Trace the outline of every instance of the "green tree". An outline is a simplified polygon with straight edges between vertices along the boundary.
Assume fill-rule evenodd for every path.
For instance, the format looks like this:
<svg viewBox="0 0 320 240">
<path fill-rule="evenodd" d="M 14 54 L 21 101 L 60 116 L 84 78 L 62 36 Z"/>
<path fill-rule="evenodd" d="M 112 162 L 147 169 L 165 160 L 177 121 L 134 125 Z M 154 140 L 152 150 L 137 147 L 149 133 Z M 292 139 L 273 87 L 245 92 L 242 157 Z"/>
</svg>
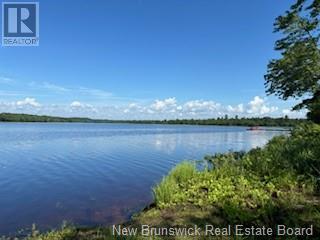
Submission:
<svg viewBox="0 0 320 240">
<path fill-rule="evenodd" d="M 274 26 L 274 31 L 281 33 L 285 36 L 275 42 L 275 49 L 281 53 L 281 57 L 270 61 L 268 65 L 268 71 L 265 77 L 265 83 L 267 94 L 274 94 L 285 100 L 291 97 L 296 98 L 303 98 L 302 102 L 292 108 L 295 110 L 299 110 L 306 107 L 309 110 L 308 117 L 315 122 L 320 123 L 320 58 L 319 43 L 320 31 L 319 24 L 320 0 L 306 1 L 308 0 L 296 0 L 296 3 L 292 5 L 290 9 L 276 19 Z"/>
</svg>

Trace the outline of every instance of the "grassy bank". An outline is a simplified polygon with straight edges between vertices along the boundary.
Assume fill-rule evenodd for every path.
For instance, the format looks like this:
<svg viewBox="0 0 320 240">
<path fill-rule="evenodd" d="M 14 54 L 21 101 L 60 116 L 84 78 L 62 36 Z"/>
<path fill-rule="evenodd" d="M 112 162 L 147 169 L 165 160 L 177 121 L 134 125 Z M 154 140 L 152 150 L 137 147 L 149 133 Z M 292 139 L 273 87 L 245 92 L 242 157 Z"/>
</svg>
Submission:
<svg viewBox="0 0 320 240">
<path fill-rule="evenodd" d="M 295 128 L 289 136 L 281 136 L 273 138 L 265 147 L 253 149 L 247 153 L 233 152 L 208 156 L 204 159 L 205 169 L 198 170 L 193 162 L 184 162 L 178 165 L 153 189 L 155 202 L 154 206 L 134 216 L 132 221 L 122 226 L 134 228 L 146 224 L 153 227 L 181 227 L 197 225 L 203 227 L 208 224 L 223 227 L 229 225 L 242 224 L 246 226 L 264 226 L 273 228 L 278 224 L 283 224 L 292 227 L 307 227 L 313 224 L 313 239 L 320 235 L 320 125 L 312 124 L 306 124 Z M 34 231 L 33 236 L 29 236 L 29 240 L 92 239 L 167 239 L 164 237 L 144 238 L 140 236 L 136 237 L 113 237 L 111 228 L 81 229 L 67 227 L 60 231 L 55 231 L 42 235 Z M 203 237 L 203 239 L 230 239 L 227 237 Z M 308 237 L 297 238 L 293 237 L 286 237 L 283 239 L 308 239 Z M 262 239 L 252 237 L 240 238 L 236 239 Z M 176 239 L 195 239 L 193 238 L 181 237 Z"/>
<path fill-rule="evenodd" d="M 198 171 L 193 163 L 185 162 L 177 166 L 154 188 L 154 192 L 156 207 L 137 216 L 136 224 L 150 224 L 154 226 L 191 226 L 195 224 L 200 225 L 210 224 L 223 227 L 229 224 L 242 224 L 246 226 L 267 226 L 273 228 L 279 224 L 294 227 L 305 227 L 313 225 L 315 238 L 320 236 L 320 199 L 319 195 L 320 183 L 320 125 L 302 125 L 294 129 L 289 137 L 281 136 L 273 138 L 265 147 L 253 149 L 247 153 L 240 153 L 236 152 L 205 157 L 208 167 L 203 171 Z"/>
</svg>

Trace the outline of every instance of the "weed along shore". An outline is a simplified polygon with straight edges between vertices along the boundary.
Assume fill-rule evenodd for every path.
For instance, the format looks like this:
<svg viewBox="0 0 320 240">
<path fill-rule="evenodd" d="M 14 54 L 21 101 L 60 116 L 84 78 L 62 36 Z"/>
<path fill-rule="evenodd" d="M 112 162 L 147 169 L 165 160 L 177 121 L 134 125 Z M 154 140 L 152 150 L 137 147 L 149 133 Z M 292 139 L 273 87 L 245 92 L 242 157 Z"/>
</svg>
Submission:
<svg viewBox="0 0 320 240">
<path fill-rule="evenodd" d="M 210 230 L 212 225 L 217 229 L 226 229 L 225 226 L 232 226 L 233 231 L 228 231 L 231 235 L 253 237 L 258 234 L 289 237 L 307 236 L 316 238 L 320 233 L 319 206 L 319 181 L 317 169 L 317 162 L 320 157 L 320 126 L 316 124 L 302 125 L 294 129 L 289 136 L 281 136 L 273 138 L 265 147 L 253 149 L 246 153 L 232 152 L 204 158 L 209 167 L 200 172 L 192 162 L 185 162 L 178 165 L 154 188 L 154 192 L 156 207 L 140 214 L 133 220 L 141 225 L 145 224 L 157 227 L 178 226 L 188 226 L 193 227 L 196 223 L 204 232 Z"/>
</svg>

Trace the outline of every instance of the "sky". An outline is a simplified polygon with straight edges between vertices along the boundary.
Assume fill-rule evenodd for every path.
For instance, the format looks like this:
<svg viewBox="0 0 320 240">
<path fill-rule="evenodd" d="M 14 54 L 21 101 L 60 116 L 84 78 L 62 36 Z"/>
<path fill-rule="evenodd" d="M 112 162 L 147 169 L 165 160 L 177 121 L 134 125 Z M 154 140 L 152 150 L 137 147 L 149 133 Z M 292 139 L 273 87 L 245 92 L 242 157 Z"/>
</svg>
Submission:
<svg viewBox="0 0 320 240">
<path fill-rule="evenodd" d="M 109 0 L 105 1 L 93 0 L 66 1 L 62 0 L 39 0 L 40 10 L 40 43 L 38 47 L 0 47 L 0 112 L 8 112 L 116 119 L 164 119 L 187 118 L 213 118 L 226 115 L 251 117 L 274 116 L 304 117 L 306 112 L 290 112 L 291 107 L 296 104 L 295 100 L 284 101 L 265 94 L 264 77 L 269 59 L 280 57 L 273 49 L 274 43 L 280 36 L 272 32 L 274 19 L 288 9 L 294 1 L 290 0 L 240 0 Z"/>
</svg>

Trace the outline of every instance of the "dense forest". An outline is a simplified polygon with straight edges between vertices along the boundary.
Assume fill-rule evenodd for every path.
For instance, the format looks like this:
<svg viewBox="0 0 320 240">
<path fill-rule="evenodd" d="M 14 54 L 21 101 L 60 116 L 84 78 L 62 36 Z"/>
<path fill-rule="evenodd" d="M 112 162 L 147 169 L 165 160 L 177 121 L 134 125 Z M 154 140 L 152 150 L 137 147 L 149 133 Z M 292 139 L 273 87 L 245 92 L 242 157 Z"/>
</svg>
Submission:
<svg viewBox="0 0 320 240">
<path fill-rule="evenodd" d="M 224 118 L 200 119 L 187 119 L 165 120 L 105 120 L 85 118 L 69 118 L 50 116 L 44 116 L 24 114 L 0 113 L 0 122 L 68 122 L 91 123 L 123 123 L 146 124 L 174 124 L 197 125 L 213 125 L 254 126 L 274 126 L 289 127 L 297 125 L 299 123 L 308 121 L 304 119 L 291 119 L 287 117 L 283 118 L 273 118 L 269 117 L 257 118 L 238 118 L 237 116 L 233 118 L 228 118 L 227 114 Z"/>
<path fill-rule="evenodd" d="M 66 118 L 53 116 L 49 116 L 41 115 L 43 116 L 38 115 L 22 114 L 4 113 L 0 113 L 0 121 L 3 122 L 92 122 L 92 120 L 88 118 Z"/>
</svg>

